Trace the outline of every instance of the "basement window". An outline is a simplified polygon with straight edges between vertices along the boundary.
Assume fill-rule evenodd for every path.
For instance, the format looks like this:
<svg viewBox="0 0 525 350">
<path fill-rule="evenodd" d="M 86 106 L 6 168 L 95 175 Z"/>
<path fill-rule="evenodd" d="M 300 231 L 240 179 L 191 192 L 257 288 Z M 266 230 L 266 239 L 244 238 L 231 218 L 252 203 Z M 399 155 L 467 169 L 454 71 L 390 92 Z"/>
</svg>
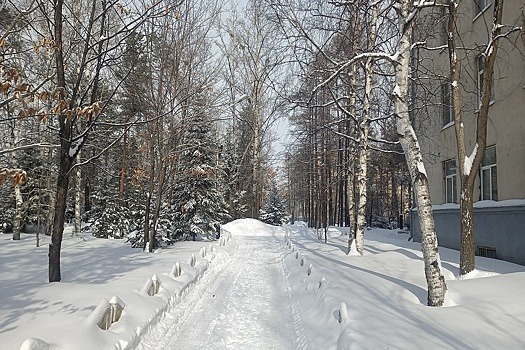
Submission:
<svg viewBox="0 0 525 350">
<path fill-rule="evenodd" d="M 490 258 L 497 259 L 497 256 L 496 249 L 491 247 L 482 246 L 478 246 L 477 249 L 477 253 L 476 255 L 478 256 Z"/>
</svg>

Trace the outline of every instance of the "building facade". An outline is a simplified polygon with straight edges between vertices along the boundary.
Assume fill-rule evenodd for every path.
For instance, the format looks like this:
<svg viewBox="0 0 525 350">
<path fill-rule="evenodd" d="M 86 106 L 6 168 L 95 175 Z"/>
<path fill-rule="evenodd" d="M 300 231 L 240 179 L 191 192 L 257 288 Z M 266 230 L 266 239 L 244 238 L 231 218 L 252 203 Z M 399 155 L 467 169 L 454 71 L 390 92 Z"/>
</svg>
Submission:
<svg viewBox="0 0 525 350">
<path fill-rule="evenodd" d="M 488 125 L 487 149 L 476 182 L 474 195 L 475 205 L 475 235 L 479 255 L 486 255 L 525 264 L 525 200 L 525 153 L 525 32 L 516 30 L 501 40 L 495 66 Z M 417 27 L 415 41 L 426 42 L 426 47 L 421 47 L 414 53 L 413 64 L 414 85 L 413 90 L 413 114 L 415 127 L 418 132 L 429 180 L 439 242 L 443 246 L 459 249 L 459 179 L 454 116 L 451 100 L 451 85 L 449 77 L 448 49 L 446 48 L 448 20 L 445 7 L 437 7 L 425 13 Z M 469 155 L 476 145 L 476 119 L 478 114 L 485 62 L 482 53 L 490 39 L 493 10 L 492 0 L 459 0 L 457 24 L 460 68 L 461 104 L 467 151 Z M 505 1 L 503 14 L 504 33 L 515 27 L 525 28 L 525 0 Z M 510 250 L 503 246 L 523 247 L 522 252 L 503 253 Z M 412 215 L 415 224 L 412 229 L 416 240 L 418 236 L 417 216 Z M 508 232 L 501 232 L 501 227 L 512 232 L 512 242 Z M 508 227 L 510 221 L 516 226 Z"/>
</svg>

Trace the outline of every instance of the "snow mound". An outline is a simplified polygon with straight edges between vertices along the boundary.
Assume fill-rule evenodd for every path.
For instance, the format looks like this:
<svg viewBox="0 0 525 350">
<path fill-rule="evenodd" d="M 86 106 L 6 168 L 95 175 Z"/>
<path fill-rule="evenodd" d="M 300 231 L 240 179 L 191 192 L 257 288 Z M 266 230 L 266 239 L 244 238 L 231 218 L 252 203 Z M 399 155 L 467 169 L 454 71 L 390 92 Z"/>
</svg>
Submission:
<svg viewBox="0 0 525 350">
<path fill-rule="evenodd" d="M 22 345 L 20 349 L 21 350 L 52 350 L 56 349 L 55 347 L 48 344 L 42 340 L 37 338 L 30 338 L 26 340 L 25 340 Z"/>
<path fill-rule="evenodd" d="M 224 225 L 222 228 L 232 233 L 233 236 L 268 236 L 283 235 L 281 227 L 267 224 L 255 219 L 239 219 Z"/>
</svg>

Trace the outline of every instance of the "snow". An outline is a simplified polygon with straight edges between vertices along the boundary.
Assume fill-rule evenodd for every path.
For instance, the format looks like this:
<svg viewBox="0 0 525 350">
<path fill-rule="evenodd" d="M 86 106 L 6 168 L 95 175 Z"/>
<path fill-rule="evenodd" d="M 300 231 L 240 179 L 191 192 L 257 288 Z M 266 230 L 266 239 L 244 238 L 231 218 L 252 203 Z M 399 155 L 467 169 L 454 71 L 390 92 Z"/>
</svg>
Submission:
<svg viewBox="0 0 525 350">
<path fill-rule="evenodd" d="M 485 200 L 474 202 L 473 205 L 474 208 L 491 208 L 504 207 L 521 206 L 525 206 L 525 199 L 515 199 L 511 200 L 505 200 L 501 201 Z M 433 211 L 438 210 L 455 209 L 459 209 L 461 205 L 454 203 L 446 203 L 439 205 L 433 205 L 432 208 Z"/>
<path fill-rule="evenodd" d="M 444 130 L 454 125 L 455 123 L 453 119 L 452 121 L 451 121 L 443 126 L 442 129 L 443 130 Z"/>
<path fill-rule="evenodd" d="M 399 85 L 396 84 L 393 90 L 392 95 L 395 97 L 400 97 L 401 95 L 401 93 Z"/>
<path fill-rule="evenodd" d="M 472 205 L 476 208 L 497 207 L 521 206 L 525 206 L 525 199 L 514 199 L 512 200 L 495 201 L 489 200 L 485 200 L 476 202 Z"/>
<path fill-rule="evenodd" d="M 476 270 L 458 280 L 459 252 L 440 247 L 441 261 L 448 288 L 445 307 L 433 308 L 426 306 L 427 291 L 420 244 L 408 241 L 406 232 L 376 229 L 367 230 L 364 255 L 347 255 L 348 228 L 329 228 L 327 245 L 302 223 L 280 227 L 270 226 L 253 219 L 233 221 L 222 227 L 226 237 L 230 231 L 233 238 L 212 242 L 180 242 L 151 254 L 132 248 L 122 240 L 108 240 L 86 237 L 86 242 L 65 233 L 62 256 L 62 283 L 47 283 L 47 244 L 36 249 L 34 235 L 22 234 L 22 241 L 12 241 L 10 235 L 0 235 L 0 342 L 2 349 L 79 349 L 351 349 L 494 348 L 525 349 L 525 304 L 522 299 L 525 282 L 525 266 L 476 256 Z M 107 305 L 107 300 L 125 307 L 120 319 L 106 331 L 88 322 L 99 304 Z M 155 275 L 160 283 L 158 293 L 152 296 L 140 293 L 141 286 Z M 179 278 L 170 273 L 177 265 L 183 271 Z M 194 255 L 196 262 L 194 267 L 184 262 Z M 48 244 L 49 237 L 41 237 Z"/>
<path fill-rule="evenodd" d="M 427 176 L 425 167 L 422 161 L 417 161 L 417 168 L 419 172 L 420 173 L 425 175 L 426 176 Z"/>
<path fill-rule="evenodd" d="M 466 175 L 468 176 L 470 173 L 474 159 L 476 156 L 478 148 L 478 144 L 476 143 L 471 155 L 469 157 L 465 156 L 464 168 L 465 174 Z"/>
<path fill-rule="evenodd" d="M 83 137 L 73 142 L 72 143 L 69 150 L 68 155 L 69 157 L 73 157 L 77 155 L 79 150 L 79 148 L 82 144 L 84 139 Z"/>
</svg>

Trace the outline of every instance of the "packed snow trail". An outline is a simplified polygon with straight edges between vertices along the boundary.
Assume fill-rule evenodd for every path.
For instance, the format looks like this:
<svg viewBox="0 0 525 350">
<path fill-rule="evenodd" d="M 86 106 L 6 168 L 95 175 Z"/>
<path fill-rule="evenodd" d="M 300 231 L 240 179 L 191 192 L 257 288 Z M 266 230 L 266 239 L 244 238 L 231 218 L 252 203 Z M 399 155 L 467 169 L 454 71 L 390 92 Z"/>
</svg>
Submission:
<svg viewBox="0 0 525 350">
<path fill-rule="evenodd" d="M 203 276 L 190 291 L 149 333 L 144 336 L 137 348 L 141 350 L 166 349 L 295 349 L 306 349 L 307 343 L 298 312 L 293 306 L 295 304 L 284 272 L 282 259 L 283 249 L 278 239 L 269 235 L 260 236 L 237 236 L 238 248 L 231 257 L 217 256 Z"/>
</svg>

